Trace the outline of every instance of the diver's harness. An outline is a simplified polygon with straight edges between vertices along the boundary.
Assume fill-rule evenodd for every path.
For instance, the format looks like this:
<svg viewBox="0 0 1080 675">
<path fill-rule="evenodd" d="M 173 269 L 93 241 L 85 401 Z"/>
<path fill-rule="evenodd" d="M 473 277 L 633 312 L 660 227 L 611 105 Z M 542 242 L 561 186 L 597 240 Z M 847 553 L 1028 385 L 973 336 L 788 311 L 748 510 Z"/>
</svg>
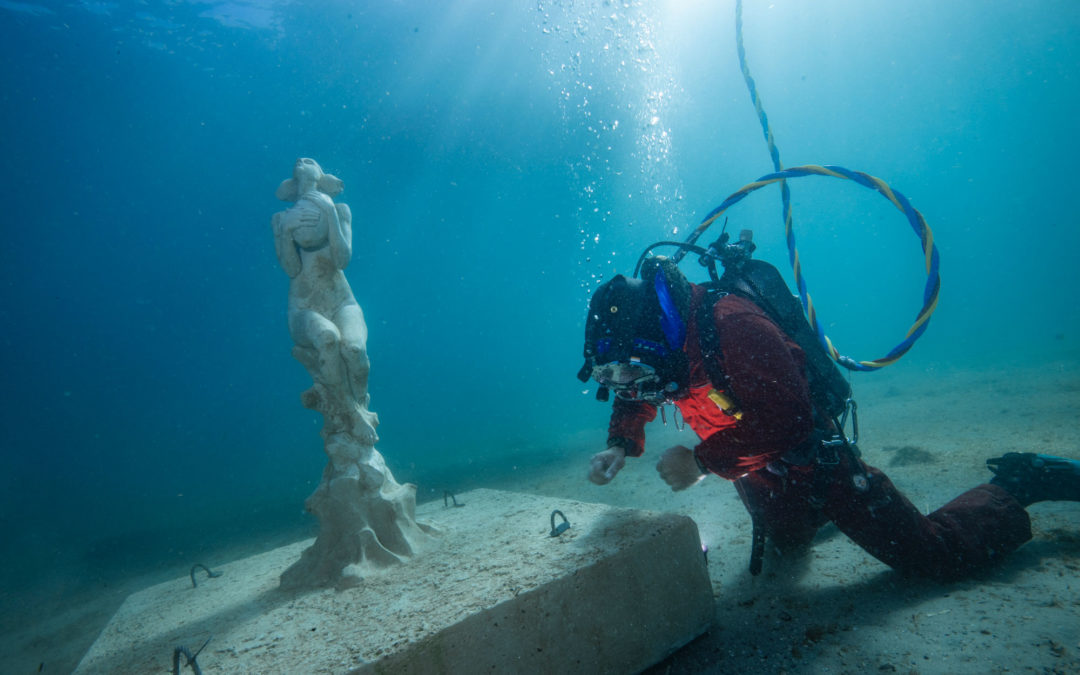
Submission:
<svg viewBox="0 0 1080 675">
<path fill-rule="evenodd" d="M 851 395 L 850 385 L 836 367 L 812 332 L 800 305 L 774 267 L 762 261 L 751 260 L 755 247 L 750 230 L 743 230 L 737 243 L 730 243 L 726 227 L 720 238 L 706 249 L 678 242 L 660 242 L 649 247 L 638 260 L 635 276 L 652 248 L 662 245 L 673 245 L 699 254 L 699 262 L 709 270 L 711 281 L 705 284 L 705 295 L 697 309 L 698 338 L 705 370 L 712 385 L 730 392 L 719 351 L 720 342 L 713 316 L 713 307 L 724 295 L 733 294 L 746 298 L 764 311 L 788 337 L 799 345 L 806 355 L 807 375 L 815 418 L 815 426 L 809 438 L 763 469 L 785 479 L 790 466 L 813 466 L 810 504 L 816 508 L 824 508 L 830 485 L 841 467 L 846 467 L 846 478 L 858 492 L 869 490 L 869 481 L 859 457 L 857 406 Z M 742 478 L 734 483 L 747 506 L 753 528 L 751 558 L 749 568 L 752 575 L 758 575 L 762 568 L 766 534 L 761 519 L 760 507 L 750 497 Z M 728 393 L 724 408 L 727 414 L 739 417 L 738 402 Z M 716 270 L 717 259 L 724 266 L 722 277 Z M 850 417 L 852 433 L 850 437 L 844 432 Z"/>
</svg>

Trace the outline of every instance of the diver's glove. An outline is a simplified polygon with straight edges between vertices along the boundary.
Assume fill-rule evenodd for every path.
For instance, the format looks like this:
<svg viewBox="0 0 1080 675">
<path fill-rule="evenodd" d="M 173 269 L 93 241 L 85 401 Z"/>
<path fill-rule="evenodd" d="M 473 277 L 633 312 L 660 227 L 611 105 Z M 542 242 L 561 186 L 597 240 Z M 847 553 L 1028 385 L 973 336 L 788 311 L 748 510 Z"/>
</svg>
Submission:
<svg viewBox="0 0 1080 675">
<path fill-rule="evenodd" d="M 986 460 L 987 466 L 995 474 L 990 483 L 1003 488 L 1009 492 L 1025 507 L 1040 501 L 1080 501 L 1080 461 L 1043 454 L 1011 452 L 1001 457 Z"/>
<path fill-rule="evenodd" d="M 625 449 L 613 445 L 606 450 L 596 454 L 591 459 L 588 477 L 590 481 L 598 485 L 604 485 L 611 481 L 615 476 L 625 465 Z"/>
<path fill-rule="evenodd" d="M 681 445 L 677 445 L 669 448 L 662 453 L 656 467 L 662 479 L 675 491 L 683 490 L 694 485 L 704 478 L 705 474 L 700 467 L 693 450 Z"/>
</svg>

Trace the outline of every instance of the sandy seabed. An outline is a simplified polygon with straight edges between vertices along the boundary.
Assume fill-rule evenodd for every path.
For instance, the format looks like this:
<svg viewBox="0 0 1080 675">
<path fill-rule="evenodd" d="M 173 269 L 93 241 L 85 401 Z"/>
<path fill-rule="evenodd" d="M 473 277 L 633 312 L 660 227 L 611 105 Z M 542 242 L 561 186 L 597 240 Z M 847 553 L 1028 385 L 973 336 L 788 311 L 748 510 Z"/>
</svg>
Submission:
<svg viewBox="0 0 1080 675">
<path fill-rule="evenodd" d="M 794 561 L 767 556 L 762 575 L 749 576 L 750 520 L 730 484 L 713 476 L 685 492 L 672 493 L 653 470 L 659 451 L 673 443 L 694 444 L 693 434 L 653 423 L 646 457 L 632 460 L 609 486 L 593 486 L 584 479 L 589 456 L 603 444 L 603 428 L 552 453 L 554 459 L 541 469 L 523 469 L 508 478 L 493 479 L 489 487 L 621 506 L 682 513 L 694 518 L 707 545 L 716 606 L 715 622 L 708 632 L 647 672 L 652 673 L 1080 673 L 1080 503 L 1041 503 L 1030 508 L 1035 538 L 997 567 L 965 582 L 942 583 L 901 576 L 869 556 L 830 525 L 823 528 L 809 553 Z M 1073 361 L 993 370 L 927 370 L 877 374 L 856 379 L 863 460 L 884 470 L 912 502 L 927 513 L 989 477 L 984 459 L 1011 451 L 1038 451 L 1080 458 L 1080 364 Z M 0 639 L 0 673 L 69 673 L 128 594 L 161 580 L 161 572 L 104 586 L 55 581 L 4 599 L 5 629 Z M 220 563 L 253 554 L 255 549 L 222 548 L 215 557 Z M 264 551 L 285 544 L 280 533 L 260 547 Z M 168 578 L 187 574 L 173 569 Z"/>
</svg>

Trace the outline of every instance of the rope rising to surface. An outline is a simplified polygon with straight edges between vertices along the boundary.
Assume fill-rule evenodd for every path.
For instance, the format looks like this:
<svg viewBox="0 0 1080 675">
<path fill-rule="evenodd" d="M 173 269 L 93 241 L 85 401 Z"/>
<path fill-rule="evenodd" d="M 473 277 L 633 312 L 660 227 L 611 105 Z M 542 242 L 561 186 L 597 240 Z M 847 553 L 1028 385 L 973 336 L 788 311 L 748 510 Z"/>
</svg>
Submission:
<svg viewBox="0 0 1080 675">
<path fill-rule="evenodd" d="M 939 256 L 932 232 L 921 213 L 912 206 L 905 196 L 874 176 L 837 166 L 823 165 L 806 165 L 784 170 L 772 130 L 747 63 L 742 27 L 742 0 L 736 0 L 735 16 L 736 44 L 740 68 L 766 140 L 774 171 L 742 187 L 709 213 L 685 241 L 691 245 L 728 209 L 752 192 L 774 183 L 779 183 L 786 243 L 798 293 L 808 320 L 823 346 L 837 363 L 851 370 L 872 371 L 893 363 L 905 354 L 928 327 L 930 317 L 936 308 L 940 289 Z M 922 245 L 926 277 L 923 295 L 923 305 L 902 341 L 883 357 L 866 361 L 858 361 L 841 354 L 827 335 L 819 321 L 803 275 L 795 237 L 788 179 L 815 175 L 850 180 L 879 193 L 896 206 L 905 216 Z"/>
</svg>

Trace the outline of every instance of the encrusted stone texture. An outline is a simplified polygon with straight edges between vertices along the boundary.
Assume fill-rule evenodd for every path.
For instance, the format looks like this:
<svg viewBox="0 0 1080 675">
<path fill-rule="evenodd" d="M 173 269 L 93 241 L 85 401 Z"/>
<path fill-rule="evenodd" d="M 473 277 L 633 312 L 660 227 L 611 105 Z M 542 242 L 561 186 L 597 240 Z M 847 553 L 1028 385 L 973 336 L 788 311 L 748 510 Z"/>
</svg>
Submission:
<svg viewBox="0 0 1080 675">
<path fill-rule="evenodd" d="M 379 673 L 409 674 L 450 673 L 633 673 L 654 664 L 705 631 L 714 616 L 712 592 L 696 523 L 683 515 L 612 511 L 591 522 L 588 535 L 619 542 L 618 549 L 540 586 L 479 611 L 380 660 L 352 671 L 352 675 Z"/>
<path fill-rule="evenodd" d="M 282 575 L 282 587 L 296 589 L 355 583 L 357 571 L 399 563 L 412 557 L 430 543 L 434 529 L 415 521 L 415 486 L 397 484 L 376 447 L 378 418 L 369 408 L 367 330 L 362 310 L 355 299 L 343 271 L 351 259 L 351 211 L 346 204 L 335 204 L 332 199 L 344 189 L 341 179 L 325 173 L 313 159 L 301 158 L 294 164 L 293 177 L 282 182 L 276 193 L 278 198 L 295 204 L 273 216 L 272 227 L 278 260 L 290 278 L 287 324 L 295 345 L 291 353 L 312 376 L 313 386 L 300 396 L 303 406 L 321 413 L 325 422 L 321 433 L 329 460 L 318 488 L 304 506 L 319 519 L 320 531 L 315 543 Z"/>
<path fill-rule="evenodd" d="M 222 577 L 200 580 L 198 589 L 185 577 L 130 595 L 77 669 L 79 674 L 171 672 L 172 649 L 183 644 L 193 651 L 213 636 L 197 662 L 206 673 L 480 673 L 484 672 L 621 673 L 641 671 L 703 632 L 713 619 L 713 597 L 696 525 L 690 518 L 495 490 L 476 490 L 456 497 L 462 508 L 444 508 L 442 501 L 418 505 L 417 515 L 436 524 L 444 534 L 427 553 L 401 564 L 362 574 L 353 587 L 290 592 L 279 589 L 278 576 L 308 541 L 221 566 Z M 550 537 L 550 513 L 557 508 L 567 516 L 572 527 L 560 536 Z"/>
</svg>

